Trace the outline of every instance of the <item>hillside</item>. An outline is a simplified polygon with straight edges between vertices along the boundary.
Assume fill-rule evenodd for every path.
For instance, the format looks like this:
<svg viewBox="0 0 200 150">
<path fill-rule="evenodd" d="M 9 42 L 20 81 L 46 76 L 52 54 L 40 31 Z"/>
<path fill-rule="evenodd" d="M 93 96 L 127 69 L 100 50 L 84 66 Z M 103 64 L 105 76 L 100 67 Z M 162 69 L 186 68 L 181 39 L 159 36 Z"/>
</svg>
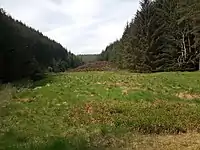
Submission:
<svg viewBox="0 0 200 150">
<path fill-rule="evenodd" d="M 145 74 L 133 74 L 128 72 L 118 71 L 114 72 L 79 72 L 54 74 L 50 75 L 45 79 L 22 87 L 18 85 L 2 85 L 0 93 L 0 149 L 13 150 L 35 149 L 42 150 L 68 149 L 85 150 L 136 149 L 153 149 L 158 150 L 183 149 L 200 149 L 200 144 L 199 140 L 200 122 L 200 72 L 188 73 L 167 73 Z"/>
<path fill-rule="evenodd" d="M 200 1 L 198 0 L 140 0 L 140 9 L 138 9 L 132 20 L 125 25 L 124 31 L 120 38 L 107 46 L 100 55 L 100 59 L 105 61 L 109 61 L 117 64 L 119 68 L 128 69 L 132 71 L 141 73 L 148 72 L 184 71 L 196 71 L 200 69 Z"/>
<path fill-rule="evenodd" d="M 0 38 L 0 81 L 8 82 L 25 78 L 32 76 L 38 73 L 42 73 L 47 72 L 48 68 L 52 68 L 50 70 L 54 72 L 61 72 L 67 70 L 67 69 L 76 67 L 82 63 L 80 59 L 66 49 L 60 44 L 52 40 L 45 36 L 40 32 L 28 26 L 17 20 L 15 20 L 10 16 L 2 9 L 0 7 L 0 33 L 1 31 Z"/>
</svg>

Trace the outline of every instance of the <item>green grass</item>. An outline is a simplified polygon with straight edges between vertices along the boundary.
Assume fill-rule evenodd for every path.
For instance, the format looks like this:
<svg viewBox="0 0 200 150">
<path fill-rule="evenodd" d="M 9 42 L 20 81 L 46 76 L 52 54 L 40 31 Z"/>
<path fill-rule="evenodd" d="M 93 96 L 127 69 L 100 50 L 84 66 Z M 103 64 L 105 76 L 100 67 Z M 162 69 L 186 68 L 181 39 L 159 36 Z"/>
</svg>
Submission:
<svg viewBox="0 0 200 150">
<path fill-rule="evenodd" d="M 16 150 L 33 149 L 41 150 L 66 149 L 84 149 L 88 150 L 99 149 L 134 149 L 141 148 L 141 141 L 146 143 L 147 148 L 155 146 L 152 142 L 155 142 L 163 137 L 181 134 L 187 135 L 191 133 L 198 133 L 200 130 L 200 72 L 188 73 L 167 73 L 145 74 L 134 74 L 120 71 L 118 72 L 109 72 L 65 73 L 54 75 L 50 75 L 44 80 L 19 88 L 19 86 L 3 85 L 0 88 L 0 149 Z"/>
</svg>

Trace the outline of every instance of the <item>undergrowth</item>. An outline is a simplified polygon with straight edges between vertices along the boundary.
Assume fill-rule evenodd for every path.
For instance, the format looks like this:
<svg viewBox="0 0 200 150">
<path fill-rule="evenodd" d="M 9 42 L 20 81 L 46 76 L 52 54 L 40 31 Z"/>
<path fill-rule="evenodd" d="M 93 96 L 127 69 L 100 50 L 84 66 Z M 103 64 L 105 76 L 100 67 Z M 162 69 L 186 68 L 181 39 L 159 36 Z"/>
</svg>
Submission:
<svg viewBox="0 0 200 150">
<path fill-rule="evenodd" d="M 200 77 L 198 72 L 194 73 L 168 73 L 146 74 L 133 74 L 125 72 L 93 72 L 91 73 L 64 73 L 56 75 L 51 75 L 45 79 L 20 88 L 12 85 L 2 85 L 0 93 L 0 149 L 20 150 L 29 149 L 49 150 L 58 149 L 105 149 L 126 148 L 130 144 L 129 137 L 133 136 L 138 144 L 137 139 L 144 140 L 144 135 L 153 137 L 158 136 L 188 134 L 193 132 L 197 133 L 200 132 L 200 107 L 199 103 L 200 97 Z"/>
</svg>

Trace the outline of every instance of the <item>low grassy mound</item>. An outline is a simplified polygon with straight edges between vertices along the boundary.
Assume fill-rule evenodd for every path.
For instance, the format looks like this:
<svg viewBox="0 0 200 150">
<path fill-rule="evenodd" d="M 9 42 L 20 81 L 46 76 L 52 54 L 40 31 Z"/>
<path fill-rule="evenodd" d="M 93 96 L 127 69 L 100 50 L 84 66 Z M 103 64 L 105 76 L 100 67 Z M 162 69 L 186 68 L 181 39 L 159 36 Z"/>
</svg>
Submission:
<svg viewBox="0 0 200 150">
<path fill-rule="evenodd" d="M 133 74 L 126 72 L 72 72 L 55 75 L 51 75 L 47 78 L 23 88 L 14 87 L 10 85 L 2 86 L 0 93 L 0 149 L 16 150 L 35 149 L 41 150 L 68 149 L 92 150 L 123 149 L 200 149 L 200 103 L 200 73 L 168 73 L 146 74 Z"/>
<path fill-rule="evenodd" d="M 97 61 L 93 62 L 90 62 L 76 68 L 71 71 L 76 72 L 80 72 L 95 71 L 112 71 L 116 70 L 116 68 L 112 63 L 105 61 Z"/>
</svg>

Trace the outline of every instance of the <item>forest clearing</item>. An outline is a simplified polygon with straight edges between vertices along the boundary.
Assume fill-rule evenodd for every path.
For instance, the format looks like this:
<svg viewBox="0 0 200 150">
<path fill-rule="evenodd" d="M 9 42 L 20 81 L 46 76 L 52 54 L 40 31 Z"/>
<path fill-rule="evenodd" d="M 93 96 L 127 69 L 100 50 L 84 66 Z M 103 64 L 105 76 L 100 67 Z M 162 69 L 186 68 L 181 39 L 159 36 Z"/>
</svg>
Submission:
<svg viewBox="0 0 200 150">
<path fill-rule="evenodd" d="M 36 0 L 32 1 L 22 0 L 17 1 L 9 0 L 1 0 L 0 5 L 0 138 L 0 150 L 196 150 L 200 149 L 200 10 L 200 0 L 94 0 Z"/>
<path fill-rule="evenodd" d="M 23 88 L 19 84 L 11 85 L 2 85 L 0 93 L 0 121 L 0 149 L 16 150 L 33 149 L 44 150 L 63 149 L 80 149 L 93 150 L 97 149 L 101 150 L 106 149 L 149 149 L 199 149 L 200 142 L 199 140 L 200 122 L 200 107 L 199 103 L 200 95 L 200 76 L 199 72 L 188 73 L 190 72 L 143 74 L 135 74 L 123 71 L 116 71 L 114 72 L 77 72 L 53 74 L 42 80 L 33 83 L 23 84 Z"/>
</svg>

